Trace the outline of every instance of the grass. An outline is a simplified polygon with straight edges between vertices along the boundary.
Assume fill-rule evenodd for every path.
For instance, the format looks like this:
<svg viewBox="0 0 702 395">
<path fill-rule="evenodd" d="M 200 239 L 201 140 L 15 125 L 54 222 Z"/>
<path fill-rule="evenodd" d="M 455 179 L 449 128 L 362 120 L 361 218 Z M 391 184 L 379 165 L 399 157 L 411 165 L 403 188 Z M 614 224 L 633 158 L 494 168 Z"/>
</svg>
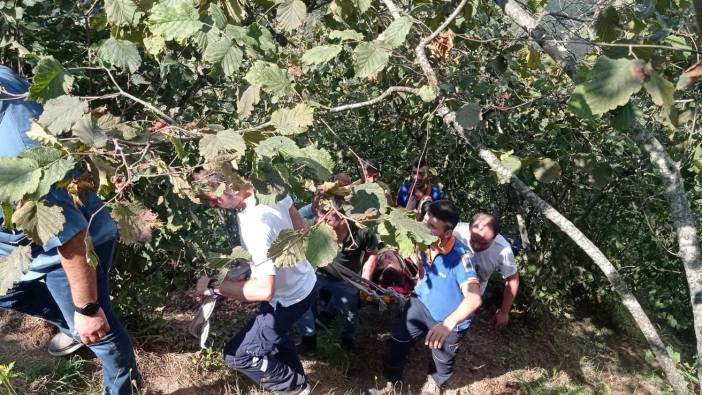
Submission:
<svg viewBox="0 0 702 395">
<path fill-rule="evenodd" d="M 27 392 L 45 394 L 60 394 L 65 395 L 80 394 L 84 393 L 84 389 L 90 386 L 92 378 L 88 368 L 90 362 L 76 355 L 66 359 L 58 359 L 56 363 L 44 362 L 37 363 L 28 368 L 24 374 L 27 385 Z"/>
</svg>

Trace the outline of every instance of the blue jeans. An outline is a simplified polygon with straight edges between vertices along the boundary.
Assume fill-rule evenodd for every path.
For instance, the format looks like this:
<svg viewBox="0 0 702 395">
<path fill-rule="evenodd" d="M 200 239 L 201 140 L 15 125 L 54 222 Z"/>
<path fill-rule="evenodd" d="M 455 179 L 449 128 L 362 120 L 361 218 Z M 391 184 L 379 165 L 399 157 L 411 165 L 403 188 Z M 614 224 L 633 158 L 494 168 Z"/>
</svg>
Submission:
<svg viewBox="0 0 702 395">
<path fill-rule="evenodd" d="M 354 286 L 343 280 L 337 279 L 321 271 L 317 273 L 317 280 L 316 287 L 320 301 L 322 300 L 325 293 L 329 293 L 330 298 L 326 305 L 322 306 L 322 311 L 333 316 L 340 316 L 343 321 L 343 326 L 341 332 L 341 339 L 354 339 L 358 325 L 359 291 Z M 298 321 L 296 324 L 298 331 L 302 336 L 312 336 L 316 334 L 315 321 L 317 314 L 316 306 L 312 306 Z"/>
<path fill-rule="evenodd" d="M 109 293 L 108 275 L 116 244 L 114 239 L 94 247 L 99 261 L 97 269 L 97 281 L 98 301 L 106 316 L 111 329 L 109 333 L 98 342 L 88 346 L 101 361 L 104 385 L 103 395 L 129 395 L 138 393 L 135 388 L 141 386 L 142 379 L 138 371 L 131 341 L 122 325 L 112 310 Z M 56 326 L 64 333 L 80 341 L 74 326 L 74 306 L 65 271 L 59 264 L 55 269 L 48 272 L 44 279 L 19 283 L 5 296 L 0 297 L 0 308 L 13 310 L 41 318 Z"/>
</svg>

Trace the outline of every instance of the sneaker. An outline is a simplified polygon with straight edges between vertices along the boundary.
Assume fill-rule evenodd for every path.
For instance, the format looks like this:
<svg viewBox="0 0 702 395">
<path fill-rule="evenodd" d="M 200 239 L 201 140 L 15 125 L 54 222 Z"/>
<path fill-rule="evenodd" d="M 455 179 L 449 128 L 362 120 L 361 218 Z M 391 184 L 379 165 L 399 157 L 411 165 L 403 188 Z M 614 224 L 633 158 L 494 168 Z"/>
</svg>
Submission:
<svg viewBox="0 0 702 395">
<path fill-rule="evenodd" d="M 381 388 L 372 388 L 367 390 L 368 395 L 392 395 L 398 393 L 396 390 L 395 385 L 391 382 L 386 382 L 385 386 Z"/>
<path fill-rule="evenodd" d="M 426 381 L 423 386 L 421 390 L 421 395 L 441 395 L 442 393 L 442 389 L 437 385 L 435 381 L 431 375 L 428 375 Z"/>
<path fill-rule="evenodd" d="M 77 341 L 71 337 L 67 335 L 62 332 L 58 332 L 50 341 L 48 347 L 48 353 L 53 356 L 58 357 L 66 356 L 71 354 L 75 352 L 82 347 L 84 347 L 82 343 Z"/>
</svg>

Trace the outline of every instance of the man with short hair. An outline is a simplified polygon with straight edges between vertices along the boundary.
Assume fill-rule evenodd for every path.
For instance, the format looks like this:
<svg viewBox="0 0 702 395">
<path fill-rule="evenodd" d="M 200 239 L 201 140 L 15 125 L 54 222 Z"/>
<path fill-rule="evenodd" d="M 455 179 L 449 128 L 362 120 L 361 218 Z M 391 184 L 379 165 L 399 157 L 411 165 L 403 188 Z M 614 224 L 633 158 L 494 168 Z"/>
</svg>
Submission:
<svg viewBox="0 0 702 395">
<path fill-rule="evenodd" d="M 479 281 L 470 261 L 470 253 L 464 245 L 453 237 L 453 230 L 459 219 L 457 208 L 450 201 L 440 200 L 430 204 L 424 220 L 431 233 L 439 239 L 426 250 L 418 253 L 420 264 L 419 281 L 410 300 L 406 303 L 392 332 L 385 358 L 383 375 L 388 382 L 382 390 L 370 390 L 372 394 L 393 394 L 395 384 L 401 380 L 407 356 L 415 340 L 426 334 L 424 344 L 432 350 L 432 360 L 430 364 L 430 374 L 421 394 L 434 394 L 440 392 L 453 373 L 453 365 L 461 341 L 470 325 L 473 314 L 481 304 Z"/>
<path fill-rule="evenodd" d="M 340 248 L 338 253 L 330 265 L 320 268 L 317 272 L 317 289 L 320 295 L 328 294 L 329 298 L 320 315 L 328 318 L 341 317 L 342 321 L 342 327 L 340 337 L 341 344 L 344 349 L 350 351 L 355 348 L 355 339 L 358 326 L 358 312 L 360 299 L 359 290 L 352 284 L 344 280 L 342 276 L 333 266 L 340 265 L 360 275 L 369 281 L 377 265 L 379 240 L 371 227 L 360 228 L 353 222 L 345 218 L 342 207 L 343 199 L 336 197 L 316 194 L 313 205 L 316 211 L 317 222 L 325 222 L 335 231 Z M 301 347 L 305 353 L 316 349 L 316 334 L 315 321 L 316 309 L 313 308 L 304 315 L 297 325 L 302 337 Z"/>
<path fill-rule="evenodd" d="M 442 199 L 444 195 L 443 191 L 436 185 L 432 184 L 430 174 L 430 167 L 425 163 L 419 162 L 413 165 L 411 180 L 404 182 L 398 191 L 396 201 L 396 206 L 419 210 L 422 204 L 427 201 L 436 201 Z"/>
<path fill-rule="evenodd" d="M 226 364 L 241 372 L 266 389 L 278 394 L 291 394 L 302 395 L 309 394 L 310 388 L 294 344 L 288 335 L 292 326 L 312 304 L 316 297 L 314 290 L 316 279 L 313 268 L 307 260 L 302 260 L 292 267 L 276 268 L 268 255 L 269 249 L 281 231 L 288 229 L 304 229 L 307 225 L 293 205 L 292 199 L 288 196 L 271 207 L 257 203 L 253 186 L 247 183 L 240 185 L 229 183 L 221 172 L 201 169 L 193 174 L 194 181 L 203 191 L 200 196 L 212 207 L 237 211 L 242 245 L 251 255 L 251 273 L 249 279 L 227 280 L 216 286 L 207 276 L 198 281 L 197 291 L 204 293 L 209 289 L 216 294 L 244 302 L 261 302 L 258 314 L 226 344 L 224 351 Z"/>
<path fill-rule="evenodd" d="M 495 314 L 495 324 L 498 329 L 504 328 L 508 323 L 510 310 L 518 292 L 519 284 L 519 276 L 516 265 L 514 254 L 510 244 L 499 232 L 499 228 L 497 220 L 493 215 L 479 211 L 471 219 L 470 223 L 458 223 L 452 234 L 463 243 L 470 246 L 474 253 L 472 260 L 477 274 L 480 280 L 481 295 L 485 293 L 489 279 L 495 270 L 500 272 L 505 282 L 501 305 Z"/>
<path fill-rule="evenodd" d="M 13 310 L 44 319 L 58 328 L 60 332 L 50 342 L 49 349 L 50 355 L 66 356 L 86 344 L 102 362 L 103 394 L 124 395 L 137 393 L 142 382 L 129 336 L 112 309 L 109 288 L 109 272 L 116 246 L 117 226 L 103 202 L 93 190 L 80 190 L 81 205 L 76 205 L 67 190 L 53 185 L 43 201 L 61 208 L 65 221 L 62 230 L 42 245 L 37 245 L 29 241 L 25 233 L 0 226 L 0 257 L 7 257 L 18 248 L 31 245 L 31 261 L 27 271 L 0 300 L 0 308 Z M 0 137 L 3 142 L 0 146 L 0 157 L 14 157 L 39 144 L 28 137 L 27 132 L 31 127 L 31 119 L 40 115 L 43 108 L 37 103 L 23 99 L 30 85 L 6 66 L 0 66 Z M 91 239 L 98 263 L 94 268 L 86 258 L 86 237 Z M 0 212 L 0 225 L 4 214 Z"/>
<path fill-rule="evenodd" d="M 368 183 L 376 183 L 383 189 L 388 205 L 392 206 L 396 203 L 392 197 L 389 186 L 380 180 L 381 174 L 381 169 L 380 164 L 376 161 L 372 159 L 366 159 L 362 161 L 362 178 L 353 184 Z"/>
</svg>

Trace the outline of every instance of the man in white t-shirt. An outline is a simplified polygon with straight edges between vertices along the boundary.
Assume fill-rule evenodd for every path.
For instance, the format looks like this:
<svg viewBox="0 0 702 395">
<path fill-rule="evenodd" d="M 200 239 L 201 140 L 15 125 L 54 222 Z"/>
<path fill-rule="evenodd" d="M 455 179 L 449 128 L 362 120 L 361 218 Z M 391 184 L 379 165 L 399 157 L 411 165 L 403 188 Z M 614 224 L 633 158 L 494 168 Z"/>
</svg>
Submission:
<svg viewBox="0 0 702 395">
<path fill-rule="evenodd" d="M 488 281 L 495 270 L 499 271 L 505 280 L 505 287 L 501 305 L 495 315 L 495 324 L 498 329 L 505 327 L 509 319 L 509 313 L 519 288 L 519 277 L 513 252 L 510 244 L 499 232 L 497 221 L 491 214 L 480 212 L 473 216 L 470 223 L 461 222 L 454 228 L 453 235 L 465 245 L 469 245 L 475 254 L 472 260 L 480 281 L 481 294 L 484 294 Z"/>
<path fill-rule="evenodd" d="M 289 196 L 280 201 L 273 207 L 257 204 L 254 188 L 249 184 L 235 185 L 226 182 L 223 173 L 204 170 L 199 170 L 193 176 L 194 182 L 204 190 L 199 196 L 212 207 L 236 210 L 243 247 L 252 255 L 251 274 L 248 279 L 226 280 L 216 286 L 207 276 L 198 280 L 198 290 L 203 293 L 209 289 L 216 294 L 244 302 L 261 302 L 258 314 L 237 334 L 229 341 L 224 350 L 225 364 L 243 373 L 264 388 L 277 394 L 289 394 L 302 395 L 309 394 L 310 388 L 295 346 L 289 335 L 291 327 L 316 300 L 315 284 L 316 278 L 313 267 L 307 260 L 302 260 L 292 267 L 277 268 L 268 257 L 268 250 L 281 231 L 287 229 L 303 229 L 308 225 L 294 207 Z"/>
</svg>

